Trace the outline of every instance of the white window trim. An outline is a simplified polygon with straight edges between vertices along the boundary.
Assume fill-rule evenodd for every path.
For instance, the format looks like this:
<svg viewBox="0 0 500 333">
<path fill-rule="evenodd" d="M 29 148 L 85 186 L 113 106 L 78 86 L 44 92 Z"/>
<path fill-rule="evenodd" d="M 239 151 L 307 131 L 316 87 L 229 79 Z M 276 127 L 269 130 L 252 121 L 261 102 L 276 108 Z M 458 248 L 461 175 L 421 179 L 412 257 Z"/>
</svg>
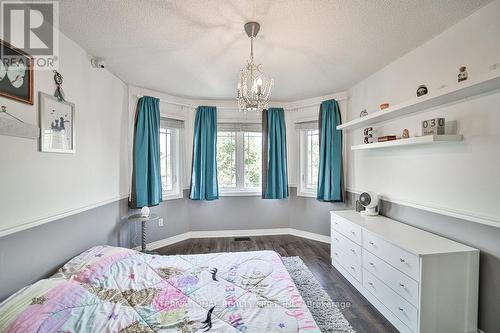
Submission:
<svg viewBox="0 0 500 333">
<path fill-rule="evenodd" d="M 241 152 L 244 152 L 244 131 L 232 131 L 228 130 L 227 132 L 236 132 L 236 151 L 235 155 L 236 163 L 236 189 L 226 188 L 219 188 L 219 196 L 223 197 L 238 196 L 242 197 L 247 196 L 261 196 L 262 192 L 261 188 L 252 189 L 254 188 L 245 189 L 244 186 L 245 179 L 244 174 L 244 154 Z"/>
<path fill-rule="evenodd" d="M 306 153 L 308 148 L 305 146 L 307 145 L 306 134 L 305 134 L 307 130 L 298 130 L 299 138 L 298 152 L 299 160 L 298 177 L 298 181 L 297 196 L 303 197 L 316 198 L 317 196 L 317 189 L 313 189 L 305 188 L 305 170 L 307 170 L 307 162 Z"/>
<path fill-rule="evenodd" d="M 178 128 L 169 128 L 177 134 L 171 136 L 171 147 L 173 159 L 173 174 L 175 178 L 173 186 L 177 187 L 177 191 L 169 193 L 168 191 L 162 191 L 162 197 L 163 201 L 167 201 L 172 200 L 181 199 L 184 197 L 183 192 L 184 192 L 183 181 L 181 166 L 181 161 L 183 157 L 181 154 L 182 136 L 183 130 Z"/>
</svg>

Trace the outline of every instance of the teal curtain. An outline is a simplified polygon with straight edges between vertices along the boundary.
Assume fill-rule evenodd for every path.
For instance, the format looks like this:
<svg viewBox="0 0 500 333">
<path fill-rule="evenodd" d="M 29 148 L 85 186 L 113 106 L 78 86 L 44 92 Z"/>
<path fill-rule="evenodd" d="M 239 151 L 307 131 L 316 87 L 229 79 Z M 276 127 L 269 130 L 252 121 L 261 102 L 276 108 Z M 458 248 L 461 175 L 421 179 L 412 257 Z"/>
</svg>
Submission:
<svg viewBox="0 0 500 333">
<path fill-rule="evenodd" d="M 208 106 L 198 106 L 196 113 L 194 128 L 193 155 L 190 198 L 193 200 L 213 200 L 218 199 L 217 166 L 216 159 L 217 131 L 217 112 L 216 107 Z"/>
<path fill-rule="evenodd" d="M 317 200 L 335 202 L 343 201 L 343 170 L 342 147 L 342 131 L 335 128 L 341 124 L 341 116 L 339 107 L 337 101 L 333 99 L 321 102 L 319 117 L 320 143 L 319 166 L 317 193 Z"/>
<path fill-rule="evenodd" d="M 159 204 L 162 200 L 162 191 L 160 169 L 160 157 L 159 134 L 160 120 L 159 99 L 147 96 L 139 99 L 136 112 L 134 141 L 133 154 L 133 165 L 132 186 L 130 206 L 134 208 L 140 208 L 144 206 L 154 206 Z"/>
<path fill-rule="evenodd" d="M 286 132 L 284 114 L 283 108 L 271 108 L 263 111 L 263 175 L 263 199 L 283 199 L 288 198 L 287 159 L 286 148 Z"/>
</svg>

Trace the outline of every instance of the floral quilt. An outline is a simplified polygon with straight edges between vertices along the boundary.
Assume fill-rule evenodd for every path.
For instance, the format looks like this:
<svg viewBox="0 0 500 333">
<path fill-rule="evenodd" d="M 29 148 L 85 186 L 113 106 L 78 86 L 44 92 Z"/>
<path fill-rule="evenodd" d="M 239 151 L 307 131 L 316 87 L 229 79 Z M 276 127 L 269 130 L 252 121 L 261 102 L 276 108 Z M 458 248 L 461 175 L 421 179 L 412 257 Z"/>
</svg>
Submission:
<svg viewBox="0 0 500 333">
<path fill-rule="evenodd" d="M 175 332 L 183 333 L 192 332 L 316 332 L 320 331 L 277 253 L 272 251 L 163 256 L 143 254 L 133 250 L 107 246 L 98 246 L 88 250 L 69 261 L 53 277 L 39 281 L 19 291 L 0 305 L 0 332 L 18 333 L 43 332 L 120 332 L 124 333 Z"/>
</svg>

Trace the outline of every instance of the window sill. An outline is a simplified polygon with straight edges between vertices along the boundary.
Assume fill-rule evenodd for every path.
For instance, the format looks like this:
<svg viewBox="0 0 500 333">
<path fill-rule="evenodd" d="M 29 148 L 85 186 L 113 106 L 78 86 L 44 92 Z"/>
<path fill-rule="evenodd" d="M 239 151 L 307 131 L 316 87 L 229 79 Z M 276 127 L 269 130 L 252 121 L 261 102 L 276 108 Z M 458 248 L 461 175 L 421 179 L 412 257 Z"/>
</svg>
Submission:
<svg viewBox="0 0 500 333">
<path fill-rule="evenodd" d="M 233 191 L 228 190 L 219 192 L 219 197 L 234 196 L 242 196 L 240 197 L 249 196 L 261 196 L 263 192 L 259 191 L 249 191 L 235 190 Z"/>
<path fill-rule="evenodd" d="M 163 201 L 167 201 L 171 200 L 182 199 L 183 197 L 182 191 L 181 193 L 177 194 L 165 194 L 165 193 L 162 195 L 163 199 Z"/>
<path fill-rule="evenodd" d="M 316 198 L 316 193 L 314 192 L 305 192 L 301 191 L 299 192 L 298 190 L 297 195 L 299 197 L 303 197 Z"/>
</svg>

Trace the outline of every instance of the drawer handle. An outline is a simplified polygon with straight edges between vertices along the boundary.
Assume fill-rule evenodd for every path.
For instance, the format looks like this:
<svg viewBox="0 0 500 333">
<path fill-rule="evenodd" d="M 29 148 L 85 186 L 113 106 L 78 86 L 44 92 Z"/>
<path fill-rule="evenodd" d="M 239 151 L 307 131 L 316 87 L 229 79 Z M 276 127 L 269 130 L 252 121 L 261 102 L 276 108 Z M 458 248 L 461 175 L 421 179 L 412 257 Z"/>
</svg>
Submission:
<svg viewBox="0 0 500 333">
<path fill-rule="evenodd" d="M 374 242 L 370 241 L 369 244 L 373 246 L 375 246 Z"/>
<path fill-rule="evenodd" d="M 398 307 L 398 310 L 404 312 L 404 309 L 400 307 Z"/>
<path fill-rule="evenodd" d="M 400 287 L 405 288 L 405 285 L 403 283 L 399 283 Z"/>
<path fill-rule="evenodd" d="M 353 249 L 351 249 L 352 254 L 353 253 L 355 253 L 357 252 Z"/>
<path fill-rule="evenodd" d="M 351 231 L 351 235 L 352 233 L 355 237 L 356 233 L 353 231 Z"/>
<path fill-rule="evenodd" d="M 335 237 L 333 238 L 337 241 L 339 241 L 337 237 Z"/>
<path fill-rule="evenodd" d="M 400 260 L 403 264 L 404 263 L 407 261 L 403 258 L 400 258 Z"/>
<path fill-rule="evenodd" d="M 352 268 L 350 269 L 355 270 L 355 267 L 353 266 L 350 267 Z"/>
<path fill-rule="evenodd" d="M 369 262 L 370 265 L 373 266 L 374 266 L 374 263 L 373 262 Z"/>
<path fill-rule="evenodd" d="M 338 253 L 336 252 L 333 253 L 335 254 L 333 255 L 338 256 Z"/>
<path fill-rule="evenodd" d="M 373 283 L 372 282 L 368 282 L 369 285 L 373 287 Z"/>
</svg>

